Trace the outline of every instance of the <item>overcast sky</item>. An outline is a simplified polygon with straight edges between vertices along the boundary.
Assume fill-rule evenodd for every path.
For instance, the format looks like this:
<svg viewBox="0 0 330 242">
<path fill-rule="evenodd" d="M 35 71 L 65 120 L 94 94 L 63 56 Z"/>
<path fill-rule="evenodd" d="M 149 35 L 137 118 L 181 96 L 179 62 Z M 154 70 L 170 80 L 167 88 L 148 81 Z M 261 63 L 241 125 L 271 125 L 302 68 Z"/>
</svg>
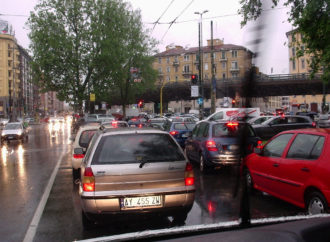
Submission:
<svg viewBox="0 0 330 242">
<path fill-rule="evenodd" d="M 131 3 L 133 8 L 141 10 L 142 18 L 146 28 L 153 29 L 151 33 L 154 38 L 159 42 L 158 48 L 160 52 L 165 50 L 165 47 L 170 44 L 180 45 L 186 47 L 194 47 L 198 46 L 198 23 L 200 20 L 200 16 L 193 13 L 208 10 L 203 16 L 203 44 L 206 45 L 206 40 L 210 38 L 210 21 L 213 20 L 214 30 L 214 38 L 224 39 L 224 44 L 235 44 L 244 46 L 253 51 L 257 51 L 262 53 L 256 62 L 262 72 L 270 74 L 273 67 L 273 74 L 287 74 L 289 69 L 288 66 L 288 48 L 285 44 L 287 40 L 285 33 L 292 30 L 292 26 L 287 22 L 287 17 L 286 12 L 290 9 L 280 6 L 276 9 L 264 12 L 264 17 L 260 22 L 266 25 L 264 31 L 257 36 L 251 29 L 255 23 L 252 23 L 242 29 L 240 26 L 241 16 L 237 15 L 239 7 L 239 0 L 126 0 Z M 0 18 L 7 21 L 13 26 L 16 38 L 19 44 L 26 48 L 29 46 L 29 40 L 27 35 L 29 31 L 25 24 L 30 12 L 34 10 L 34 7 L 38 0 L 6 0 L 1 2 Z M 261 36 L 263 40 L 262 45 L 257 47 L 249 45 L 249 41 Z M 170 28 L 168 23 L 174 20 L 175 18 L 176 22 Z M 159 24 L 155 25 L 153 23 L 160 17 Z"/>
</svg>

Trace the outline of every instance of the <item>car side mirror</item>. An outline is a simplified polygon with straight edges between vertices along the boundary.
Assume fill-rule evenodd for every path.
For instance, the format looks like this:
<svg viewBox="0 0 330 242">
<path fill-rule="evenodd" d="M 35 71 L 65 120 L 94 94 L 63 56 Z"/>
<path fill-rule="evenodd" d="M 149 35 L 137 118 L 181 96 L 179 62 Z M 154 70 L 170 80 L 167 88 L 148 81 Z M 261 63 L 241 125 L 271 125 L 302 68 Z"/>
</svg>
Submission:
<svg viewBox="0 0 330 242">
<path fill-rule="evenodd" d="M 74 154 L 85 154 L 85 152 L 84 148 L 75 148 L 74 150 Z"/>
<path fill-rule="evenodd" d="M 254 151 L 254 153 L 261 155 L 262 153 L 262 148 L 255 148 Z"/>
</svg>

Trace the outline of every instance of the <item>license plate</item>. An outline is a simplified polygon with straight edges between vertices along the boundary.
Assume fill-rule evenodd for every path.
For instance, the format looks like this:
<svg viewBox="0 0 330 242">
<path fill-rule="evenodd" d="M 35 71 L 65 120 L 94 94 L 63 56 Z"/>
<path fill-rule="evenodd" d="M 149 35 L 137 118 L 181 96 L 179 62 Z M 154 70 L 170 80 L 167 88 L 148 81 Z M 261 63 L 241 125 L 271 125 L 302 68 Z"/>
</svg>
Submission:
<svg viewBox="0 0 330 242">
<path fill-rule="evenodd" d="M 235 151 L 240 149 L 240 146 L 238 145 L 231 145 L 227 148 L 230 150 Z"/>
<path fill-rule="evenodd" d="M 8 139 L 13 139 L 15 137 L 11 136 L 8 136 Z"/>
<path fill-rule="evenodd" d="M 131 123 L 130 127 L 136 127 L 136 125 L 132 124 Z"/>
<path fill-rule="evenodd" d="M 162 197 L 160 196 L 148 196 L 144 197 L 132 197 L 122 198 L 121 201 L 121 208 L 124 209 L 134 208 L 149 207 L 158 207 L 162 206 Z"/>
</svg>

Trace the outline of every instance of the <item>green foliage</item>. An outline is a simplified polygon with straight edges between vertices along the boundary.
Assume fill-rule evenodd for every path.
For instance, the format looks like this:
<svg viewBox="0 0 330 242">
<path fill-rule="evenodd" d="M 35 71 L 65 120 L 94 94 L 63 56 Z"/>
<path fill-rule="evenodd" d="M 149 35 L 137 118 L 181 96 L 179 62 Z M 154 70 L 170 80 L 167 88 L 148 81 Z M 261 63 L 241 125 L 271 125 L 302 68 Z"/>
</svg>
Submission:
<svg viewBox="0 0 330 242">
<path fill-rule="evenodd" d="M 312 75 L 320 71 L 322 72 L 323 81 L 329 82 L 330 76 L 330 43 L 329 39 L 330 33 L 330 4 L 329 0 L 285 0 L 284 5 L 290 7 L 289 20 L 296 29 L 303 35 L 302 42 L 305 48 L 298 50 L 297 55 L 300 56 L 305 52 L 313 56 L 310 66 L 312 70 Z M 239 13 L 244 17 L 241 23 L 243 27 L 248 21 L 255 20 L 259 17 L 262 11 L 262 3 L 265 1 L 259 0 L 240 0 L 242 7 Z M 280 1 L 278 0 L 272 0 L 273 7 L 277 6 Z"/>
<path fill-rule="evenodd" d="M 155 82 L 156 75 L 151 66 L 151 58 L 155 43 L 143 29 L 140 13 L 136 11 L 132 11 L 130 5 L 119 0 L 41 0 L 31 13 L 28 23 L 31 29 L 30 38 L 32 43 L 30 47 L 33 52 L 33 68 L 38 85 L 45 91 L 57 91 L 59 99 L 71 102 L 81 108 L 82 101 L 88 99 L 90 92 L 96 93 L 96 99 L 100 101 L 111 99 L 110 94 L 114 92 L 121 93 L 122 102 L 127 103 L 130 96 Z M 141 69 L 144 82 L 138 86 L 128 83 L 129 70 L 132 65 Z"/>
</svg>

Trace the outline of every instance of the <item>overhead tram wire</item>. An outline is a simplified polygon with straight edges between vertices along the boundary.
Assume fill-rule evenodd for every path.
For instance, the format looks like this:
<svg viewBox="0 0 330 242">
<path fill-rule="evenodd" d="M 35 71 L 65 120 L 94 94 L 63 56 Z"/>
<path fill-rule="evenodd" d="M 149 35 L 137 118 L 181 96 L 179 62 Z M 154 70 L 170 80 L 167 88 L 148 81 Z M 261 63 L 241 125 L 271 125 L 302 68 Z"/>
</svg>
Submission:
<svg viewBox="0 0 330 242">
<path fill-rule="evenodd" d="M 159 24 L 159 21 L 167 11 L 172 4 L 175 0 L 172 0 L 165 10 L 161 15 L 154 23 L 154 25 L 152 31 L 153 31 L 156 25 Z"/>
<path fill-rule="evenodd" d="M 218 16 L 208 17 L 202 18 L 205 20 L 211 20 L 219 18 L 230 17 L 234 16 L 238 16 L 241 14 L 235 13 L 231 14 L 219 15 Z M 191 22 L 194 22 L 200 20 L 198 19 L 191 19 L 189 20 L 175 21 L 176 24 Z M 267 12 L 265 11 L 279 10 L 289 8 L 287 7 L 280 7 L 278 8 L 272 8 L 263 10 L 261 11 Z M 167 25 L 168 24 L 172 24 L 173 21 L 169 21 L 171 22 L 158 22 L 157 24 Z M 155 24 L 155 22 L 150 23 L 146 22 L 145 24 Z"/>
<path fill-rule="evenodd" d="M 182 14 L 187 10 L 194 1 L 195 0 L 192 0 L 181 12 L 174 20 L 169 23 L 170 24 L 168 28 L 161 39 L 161 41 L 162 41 L 168 32 L 171 27 Z"/>
</svg>

